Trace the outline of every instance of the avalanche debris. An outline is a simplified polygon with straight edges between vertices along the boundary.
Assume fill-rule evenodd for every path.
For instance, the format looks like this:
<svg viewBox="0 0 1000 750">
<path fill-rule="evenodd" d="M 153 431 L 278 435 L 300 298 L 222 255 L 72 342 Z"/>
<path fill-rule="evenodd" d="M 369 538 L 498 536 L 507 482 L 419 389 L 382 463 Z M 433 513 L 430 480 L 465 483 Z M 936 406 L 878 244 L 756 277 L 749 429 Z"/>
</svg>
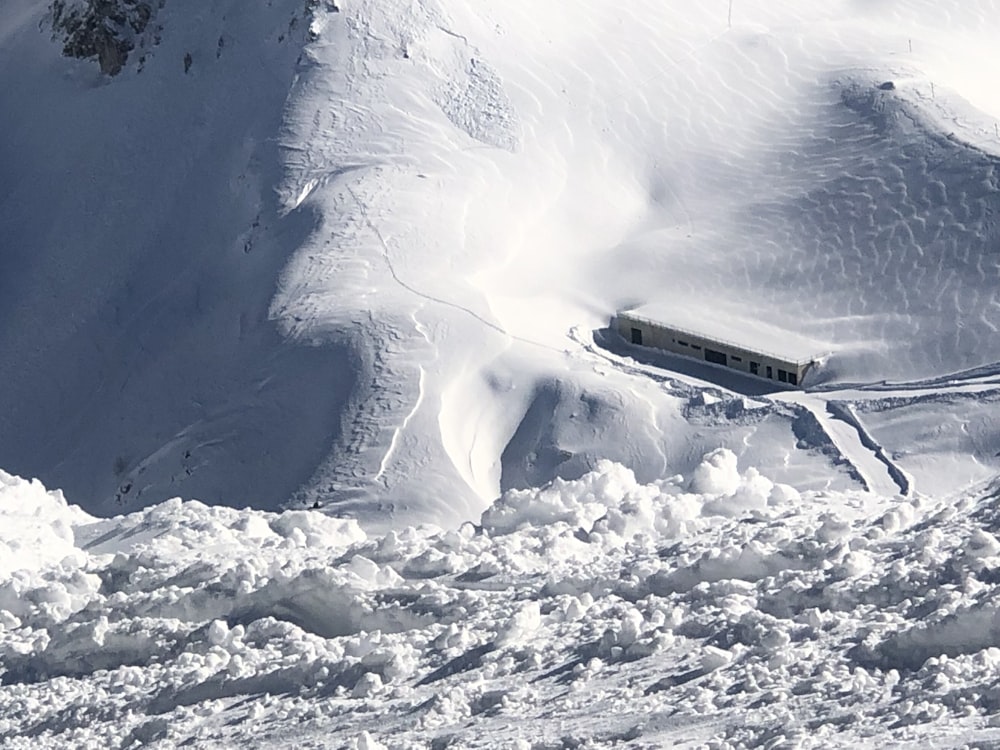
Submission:
<svg viewBox="0 0 1000 750">
<path fill-rule="evenodd" d="M 427 525 L 371 536 L 354 523 L 312 512 L 236 510 L 174 500 L 125 516 L 99 521 L 35 483 L 0 473 L 0 737 L 8 746 L 101 746 L 127 740 L 209 747 L 260 744 L 281 748 L 312 738 L 347 747 L 528 747 L 601 746 L 639 737 L 649 745 L 732 747 L 784 742 L 801 747 L 876 745 L 962 732 L 982 740 L 996 736 L 1000 704 L 1000 607 L 997 487 L 985 488 L 959 502 L 964 510 L 861 493 L 779 492 L 753 468 L 739 470 L 735 456 L 723 449 L 708 454 L 692 475 L 640 485 L 629 470 L 607 461 L 579 479 L 503 494 L 476 524 L 449 531 Z"/>
</svg>

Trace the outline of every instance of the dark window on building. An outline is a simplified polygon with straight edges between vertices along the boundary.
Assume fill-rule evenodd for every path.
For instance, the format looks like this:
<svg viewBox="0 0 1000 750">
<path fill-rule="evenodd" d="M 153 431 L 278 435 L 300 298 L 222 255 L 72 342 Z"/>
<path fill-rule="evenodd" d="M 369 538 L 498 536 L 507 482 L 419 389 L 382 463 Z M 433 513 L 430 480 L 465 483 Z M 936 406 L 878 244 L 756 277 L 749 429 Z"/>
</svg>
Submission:
<svg viewBox="0 0 1000 750">
<path fill-rule="evenodd" d="M 631 330 L 631 343 L 639 345 L 642 345 L 643 341 L 641 329 L 636 328 L 632 327 Z"/>
<path fill-rule="evenodd" d="M 759 375 L 759 363 L 752 361 L 749 363 L 750 373 L 754 375 Z"/>
<path fill-rule="evenodd" d="M 788 374 L 785 370 L 778 368 L 778 380 L 781 382 L 788 382 Z"/>
<path fill-rule="evenodd" d="M 734 355 L 730 355 L 730 357 L 733 361 L 738 362 L 742 362 L 742 358 L 738 356 Z"/>
<path fill-rule="evenodd" d="M 773 373 L 772 366 L 766 366 L 766 377 L 769 379 L 773 379 Z"/>
<path fill-rule="evenodd" d="M 677 343 L 681 346 L 682 346 L 686 347 L 690 345 L 686 342 L 682 340 L 677 340 Z"/>
<path fill-rule="evenodd" d="M 725 353 L 706 348 L 704 351 L 704 357 L 706 361 L 722 365 L 728 365 L 727 356 Z"/>
<path fill-rule="evenodd" d="M 692 349 L 697 350 L 701 350 L 702 347 L 698 345 L 692 344 L 691 347 Z"/>
<path fill-rule="evenodd" d="M 797 385 L 797 374 L 795 373 L 790 373 L 792 372 L 788 373 L 788 382 L 793 385 Z"/>
</svg>

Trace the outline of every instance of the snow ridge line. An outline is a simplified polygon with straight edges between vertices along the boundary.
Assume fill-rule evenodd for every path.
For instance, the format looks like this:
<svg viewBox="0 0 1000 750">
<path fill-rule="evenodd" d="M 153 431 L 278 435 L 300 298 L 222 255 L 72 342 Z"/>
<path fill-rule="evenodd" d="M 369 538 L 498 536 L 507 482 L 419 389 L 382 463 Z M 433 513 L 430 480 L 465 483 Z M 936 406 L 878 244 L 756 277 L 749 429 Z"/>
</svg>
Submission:
<svg viewBox="0 0 1000 750">
<path fill-rule="evenodd" d="M 380 231 L 370 219 L 367 209 L 350 186 L 345 186 L 347 191 L 357 204 L 364 220 L 367 225 L 375 234 L 381 244 L 383 258 L 392 277 L 400 286 L 423 299 L 450 307 L 461 311 L 471 316 L 490 328 L 506 336 L 511 336 L 504 328 L 484 318 L 474 311 L 456 303 L 422 292 L 401 279 L 392 262 L 387 243 Z"/>
</svg>

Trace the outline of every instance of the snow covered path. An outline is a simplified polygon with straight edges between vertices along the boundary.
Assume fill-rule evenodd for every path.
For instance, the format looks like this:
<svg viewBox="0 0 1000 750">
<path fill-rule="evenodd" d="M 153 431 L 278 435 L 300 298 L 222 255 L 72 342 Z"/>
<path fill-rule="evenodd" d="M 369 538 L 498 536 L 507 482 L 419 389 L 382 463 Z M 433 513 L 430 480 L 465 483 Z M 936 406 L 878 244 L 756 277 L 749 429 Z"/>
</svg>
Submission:
<svg viewBox="0 0 1000 750">
<path fill-rule="evenodd" d="M 960 481 L 957 476 L 922 485 L 913 472 L 903 467 L 892 455 L 905 452 L 900 444 L 906 437 L 889 433 L 880 442 L 865 423 L 868 414 L 895 402 L 901 405 L 894 409 L 918 409 L 923 405 L 936 405 L 946 413 L 950 410 L 953 416 L 957 410 L 948 406 L 957 402 L 980 403 L 988 409 L 1000 393 L 1000 385 L 993 374 L 969 378 L 952 378 L 938 382 L 888 385 L 880 384 L 857 388 L 827 389 L 805 392 L 786 392 L 775 395 L 776 400 L 799 403 L 810 408 L 832 436 L 837 435 L 843 442 L 843 452 L 869 482 L 876 482 L 871 490 L 887 495 L 897 492 L 907 497 L 919 491 L 926 495 L 940 492 L 942 486 L 951 486 L 954 492 L 965 489 L 973 480 Z M 938 471 L 937 466 L 922 466 L 918 463 L 912 468 L 924 478 Z M 968 432 L 968 422 L 961 424 L 964 432 Z M 983 467 L 987 477 L 992 475 L 987 467 Z M 825 414 L 821 416 L 818 412 L 824 406 Z"/>
</svg>

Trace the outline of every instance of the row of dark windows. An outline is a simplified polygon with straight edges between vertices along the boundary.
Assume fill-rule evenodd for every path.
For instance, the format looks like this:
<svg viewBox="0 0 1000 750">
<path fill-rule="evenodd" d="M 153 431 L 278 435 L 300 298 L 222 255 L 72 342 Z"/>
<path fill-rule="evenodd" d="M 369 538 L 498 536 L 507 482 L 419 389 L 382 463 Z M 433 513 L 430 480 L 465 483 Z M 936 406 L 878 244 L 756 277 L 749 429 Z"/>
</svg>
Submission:
<svg viewBox="0 0 1000 750">
<path fill-rule="evenodd" d="M 792 385 L 797 385 L 797 374 L 793 372 L 789 372 L 777 367 L 777 379 L 782 382 L 788 383 Z M 751 374 L 760 376 L 760 363 L 750 360 L 749 367 Z M 774 379 L 774 371 L 771 365 L 765 365 L 766 378 L 770 379 Z M 734 361 L 739 358 L 733 357 Z"/>
<path fill-rule="evenodd" d="M 707 348 L 704 349 L 704 359 L 709 362 L 722 365 L 729 366 L 726 353 Z M 797 385 L 797 374 L 777 367 L 777 378 L 779 382 Z M 639 345 L 643 344 L 642 330 L 637 328 L 631 328 L 631 343 Z M 673 340 L 680 346 L 700 351 L 703 347 L 678 339 Z M 760 376 L 760 363 L 752 360 L 749 363 L 749 370 L 752 375 Z M 774 368 L 770 365 L 765 365 L 766 379 L 774 379 Z M 743 362 L 742 358 L 736 355 L 727 355 L 735 362 Z"/>
</svg>

